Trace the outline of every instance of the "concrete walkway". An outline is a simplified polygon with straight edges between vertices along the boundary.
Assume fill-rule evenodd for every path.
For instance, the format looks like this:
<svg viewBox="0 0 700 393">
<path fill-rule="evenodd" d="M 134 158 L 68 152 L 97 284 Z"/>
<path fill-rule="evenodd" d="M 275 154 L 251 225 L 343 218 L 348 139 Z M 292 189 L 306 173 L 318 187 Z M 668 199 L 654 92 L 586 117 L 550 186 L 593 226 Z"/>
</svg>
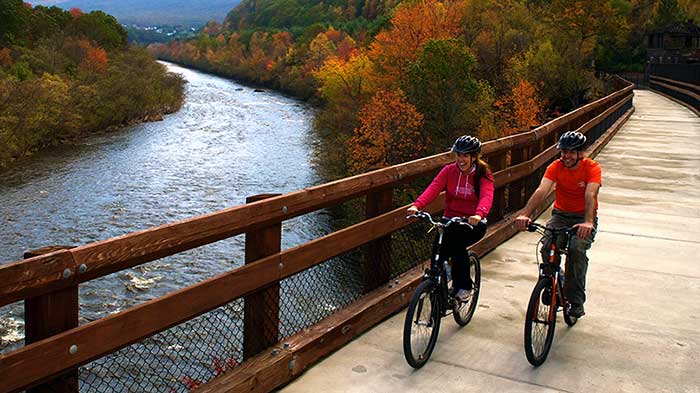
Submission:
<svg viewBox="0 0 700 393">
<path fill-rule="evenodd" d="M 403 312 L 392 317 L 336 352 L 281 390 L 286 393 L 305 392 L 605 392 L 700 392 L 700 119 L 688 109 L 652 92 L 637 90 L 634 97 L 635 113 L 597 158 L 604 170 L 599 212 L 600 230 L 590 254 L 586 316 L 570 329 L 559 316 L 552 350 L 545 364 L 535 369 L 527 362 L 523 348 L 523 327 L 526 304 L 537 277 L 535 254 L 536 234 L 520 233 L 482 259 L 482 292 L 475 318 L 461 330 L 450 317 L 443 320 L 438 343 L 428 364 L 416 372 L 404 360 L 402 349 Z"/>
</svg>

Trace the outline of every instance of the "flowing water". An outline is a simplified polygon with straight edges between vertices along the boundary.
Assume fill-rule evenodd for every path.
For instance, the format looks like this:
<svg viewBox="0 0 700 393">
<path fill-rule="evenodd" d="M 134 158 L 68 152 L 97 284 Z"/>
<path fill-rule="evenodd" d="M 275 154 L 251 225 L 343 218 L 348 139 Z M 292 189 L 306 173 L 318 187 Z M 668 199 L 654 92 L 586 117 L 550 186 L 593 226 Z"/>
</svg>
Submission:
<svg viewBox="0 0 700 393">
<path fill-rule="evenodd" d="M 167 64 L 168 70 L 181 74 L 187 80 L 185 104 L 179 112 L 166 116 L 163 121 L 142 124 L 87 138 L 80 143 L 47 150 L 28 158 L 0 174 L 0 264 L 21 259 L 24 251 L 51 245 L 81 245 L 212 212 L 244 203 L 247 196 L 265 193 L 285 193 L 318 184 L 320 180 L 311 164 L 314 137 L 311 131 L 313 110 L 303 103 L 273 92 L 259 91 L 222 78 Z M 243 237 L 239 236 L 111 275 L 80 285 L 81 323 L 102 317 L 226 271 L 243 263 Z M 328 232 L 330 218 L 322 211 L 284 222 L 282 239 L 283 249 L 302 243 Z M 23 342 L 23 308 L 21 302 L 0 308 L 0 349 L 10 350 Z"/>
</svg>

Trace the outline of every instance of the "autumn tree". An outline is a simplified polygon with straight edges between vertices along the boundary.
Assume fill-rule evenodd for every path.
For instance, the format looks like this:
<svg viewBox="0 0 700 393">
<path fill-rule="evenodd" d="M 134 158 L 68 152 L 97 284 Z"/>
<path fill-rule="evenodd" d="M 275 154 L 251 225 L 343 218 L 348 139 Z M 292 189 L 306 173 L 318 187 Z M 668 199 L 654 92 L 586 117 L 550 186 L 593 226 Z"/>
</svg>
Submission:
<svg viewBox="0 0 700 393">
<path fill-rule="evenodd" d="M 102 48 L 90 46 L 86 49 L 85 54 L 80 64 L 80 68 L 85 71 L 89 73 L 100 74 L 106 72 L 108 60 L 107 56 L 107 52 Z"/>
<path fill-rule="evenodd" d="M 368 56 L 364 53 L 360 52 L 353 55 L 346 61 L 337 57 L 329 58 L 314 75 L 319 82 L 318 94 L 331 106 L 339 110 L 351 108 L 356 105 L 362 105 L 375 90 L 377 82 L 377 77 L 374 73 L 373 65 Z"/>
<path fill-rule="evenodd" d="M 370 48 L 370 57 L 378 66 L 382 72 L 387 85 L 402 79 L 404 68 L 415 59 L 418 51 L 427 41 L 452 38 L 459 36 L 462 8 L 459 2 L 451 1 L 426 0 L 415 2 L 406 2 L 398 6 L 395 14 L 391 21 L 391 27 L 377 34 Z"/>
<path fill-rule="evenodd" d="M 478 77 L 489 81 L 499 95 L 506 92 L 510 85 L 506 77 L 507 69 L 510 59 L 527 49 L 533 41 L 537 27 L 535 19 L 523 2 L 516 0 L 471 0 L 465 8 L 462 23 L 462 36 L 466 45 L 473 50 L 477 59 L 475 72 Z"/>
<path fill-rule="evenodd" d="M 424 117 L 409 103 L 401 90 L 377 92 L 368 104 L 360 110 L 359 117 L 361 125 L 355 129 L 352 137 L 348 142 L 350 166 L 353 173 L 357 173 L 380 168 L 420 157 L 424 154 L 427 141 L 421 137 L 420 131 Z"/>
<path fill-rule="evenodd" d="M 532 127 L 540 124 L 546 107 L 537 86 L 522 78 L 512 89 L 510 94 L 508 94 L 496 101 L 497 113 L 499 128 L 503 135 L 510 135 L 519 132 L 528 130 Z"/>
<path fill-rule="evenodd" d="M 8 48 L 1 48 L 0 51 L 0 66 L 3 67 L 10 67 L 12 66 L 14 62 L 12 58 L 10 49 Z"/>
</svg>

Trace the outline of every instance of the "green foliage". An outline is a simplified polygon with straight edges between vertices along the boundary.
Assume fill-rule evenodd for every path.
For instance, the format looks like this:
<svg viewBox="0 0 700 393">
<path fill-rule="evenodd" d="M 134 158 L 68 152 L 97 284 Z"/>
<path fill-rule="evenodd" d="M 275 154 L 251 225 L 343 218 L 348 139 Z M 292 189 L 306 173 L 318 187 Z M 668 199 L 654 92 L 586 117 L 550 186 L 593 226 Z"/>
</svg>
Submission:
<svg viewBox="0 0 700 393">
<path fill-rule="evenodd" d="M 406 88 L 409 99 L 425 117 L 425 133 L 433 138 L 438 146 L 445 146 L 458 134 L 469 132 L 473 134 L 478 124 L 478 119 L 469 119 L 467 109 L 471 106 L 478 95 L 479 85 L 472 75 L 475 64 L 475 58 L 463 43 L 455 39 L 445 39 L 443 40 L 431 40 L 423 45 L 415 62 L 408 67 Z"/>
<path fill-rule="evenodd" d="M 30 79 L 33 75 L 32 71 L 29 65 L 26 61 L 18 61 L 10 68 L 9 73 L 20 81 L 24 81 Z"/>
<path fill-rule="evenodd" d="M 21 0 L 0 0 L 0 46 L 5 46 L 12 43 L 18 38 L 19 34 L 26 24 L 28 19 L 28 13 Z"/>
<path fill-rule="evenodd" d="M 102 47 L 108 50 L 125 47 L 127 43 L 127 32 L 117 21 L 113 16 L 108 15 L 101 11 L 94 11 L 88 14 L 83 14 L 76 18 L 74 24 L 73 29 L 77 32 L 82 34 L 91 40 L 97 42 Z"/>
<path fill-rule="evenodd" d="M 660 0 L 657 8 L 657 12 L 654 21 L 654 28 L 663 28 L 675 22 L 683 22 L 686 20 L 687 16 L 683 9 L 679 5 L 677 0 Z"/>
</svg>

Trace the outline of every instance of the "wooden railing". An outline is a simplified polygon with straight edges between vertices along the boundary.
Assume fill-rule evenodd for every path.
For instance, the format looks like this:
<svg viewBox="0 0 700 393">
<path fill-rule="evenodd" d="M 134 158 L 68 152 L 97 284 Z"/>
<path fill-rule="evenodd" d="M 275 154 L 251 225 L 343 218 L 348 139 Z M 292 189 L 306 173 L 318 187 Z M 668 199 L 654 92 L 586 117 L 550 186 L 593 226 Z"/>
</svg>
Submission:
<svg viewBox="0 0 700 393">
<path fill-rule="evenodd" d="M 649 84 L 650 88 L 658 92 L 679 102 L 693 111 L 700 116 L 700 85 L 675 80 L 655 75 L 650 75 L 649 80 Z"/>
<path fill-rule="evenodd" d="M 242 297 L 246 297 L 246 338 L 256 335 L 254 320 L 263 320 L 252 304 L 263 291 L 279 302 L 279 281 L 362 245 L 369 245 L 370 249 L 387 246 L 387 236 L 411 224 L 405 217 L 405 206 L 394 208 L 391 196 L 395 186 L 434 172 L 450 161 L 450 155 L 445 153 L 282 195 L 267 195 L 249 203 L 191 219 L 73 248 L 44 251 L 27 259 L 0 266 L 0 307 L 24 299 L 27 328 L 26 346 L 0 356 L 0 393 L 28 389 L 73 392 L 78 390 L 76 368 Z M 544 167 L 556 157 L 555 140 L 563 132 L 574 128 L 587 133 L 594 142 L 588 151 L 595 155 L 632 112 L 632 86 L 627 86 L 609 95 L 528 132 L 487 142 L 483 147 L 483 154 L 495 170 L 496 189 L 488 234 L 473 248 L 481 256 L 515 233 L 511 215 L 522 207 L 538 183 Z M 267 391 L 288 381 L 318 359 L 405 305 L 420 275 L 420 269 L 412 269 L 388 286 L 383 286 L 310 328 L 296 334 L 282 343 L 276 343 L 274 337 L 250 340 L 252 347 L 245 350 L 247 361 L 200 388 L 204 391 L 221 389 Z M 103 276 L 243 233 L 250 244 L 247 248 L 245 265 L 228 272 L 118 313 L 78 326 L 78 285 Z M 282 251 L 279 247 L 280 225 L 283 221 L 362 196 L 366 197 L 367 220 L 296 247 Z M 443 208 L 441 199 L 428 208 L 435 213 Z M 388 272 L 377 272 L 377 276 L 387 281 Z M 73 378 L 56 379 L 59 374 Z"/>
</svg>

